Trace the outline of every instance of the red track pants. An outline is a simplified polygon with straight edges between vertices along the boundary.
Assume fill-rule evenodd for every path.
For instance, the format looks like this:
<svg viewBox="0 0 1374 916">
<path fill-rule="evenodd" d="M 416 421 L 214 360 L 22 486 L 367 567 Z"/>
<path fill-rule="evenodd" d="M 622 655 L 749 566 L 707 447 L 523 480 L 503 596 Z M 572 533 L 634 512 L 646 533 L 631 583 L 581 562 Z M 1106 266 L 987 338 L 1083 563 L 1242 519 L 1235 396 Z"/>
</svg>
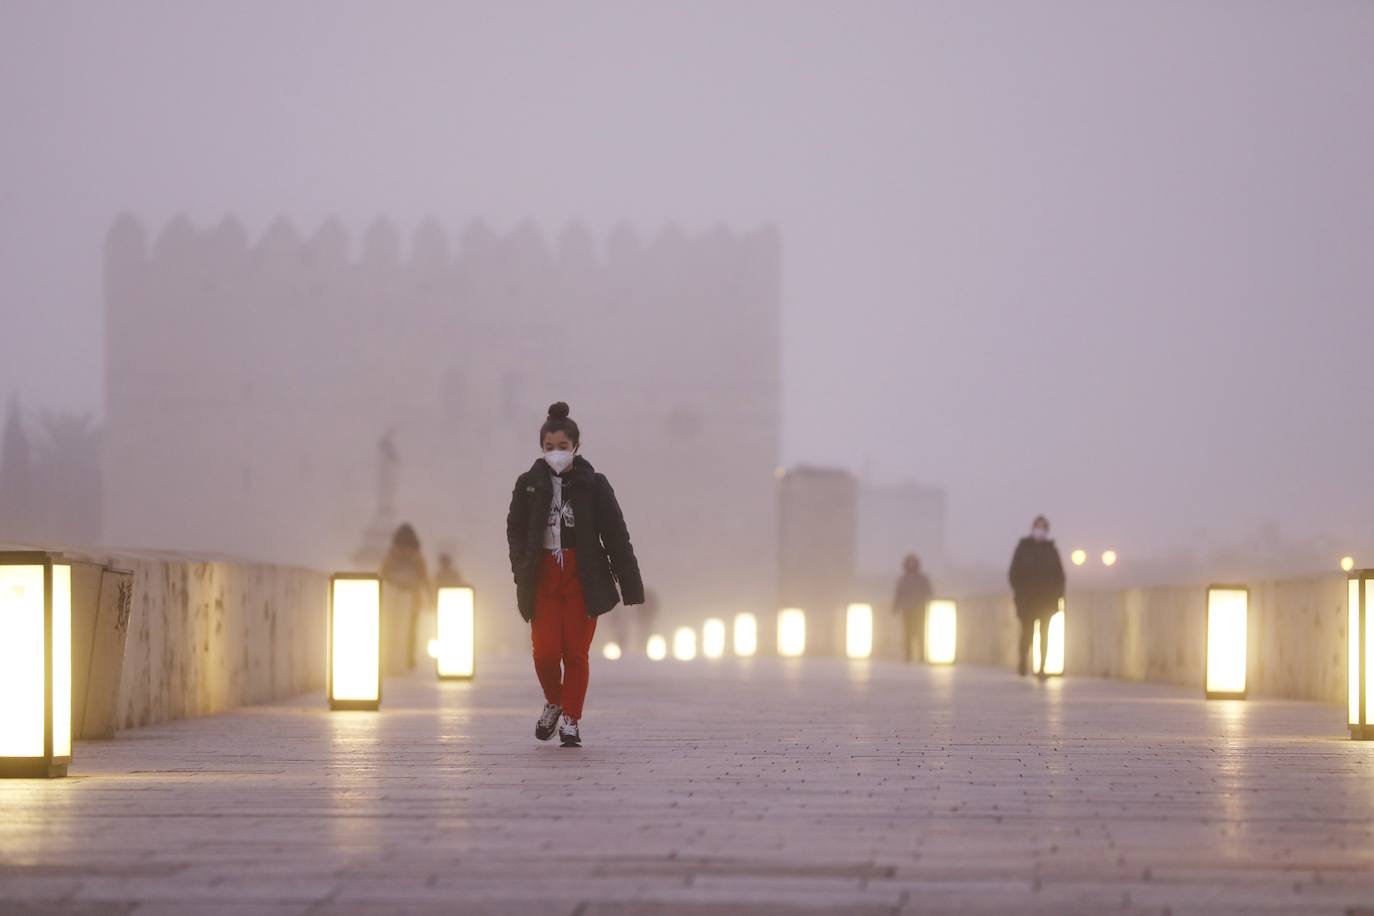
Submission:
<svg viewBox="0 0 1374 916">
<path fill-rule="evenodd" d="M 588 616 L 578 572 L 575 550 L 563 549 L 561 566 L 551 551 L 543 551 L 537 575 L 534 618 L 531 628 L 534 666 L 547 702 L 561 705 L 565 715 L 575 720 L 580 720 L 589 679 L 589 653 L 597 621 Z"/>
</svg>

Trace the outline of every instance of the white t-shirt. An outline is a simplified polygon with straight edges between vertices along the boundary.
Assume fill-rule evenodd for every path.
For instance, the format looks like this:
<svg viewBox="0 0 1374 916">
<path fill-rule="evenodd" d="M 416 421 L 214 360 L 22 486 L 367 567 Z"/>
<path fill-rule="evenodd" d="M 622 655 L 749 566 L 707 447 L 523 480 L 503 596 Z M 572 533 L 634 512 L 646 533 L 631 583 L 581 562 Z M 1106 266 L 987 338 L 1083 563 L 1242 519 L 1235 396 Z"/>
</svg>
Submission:
<svg viewBox="0 0 1374 916">
<path fill-rule="evenodd" d="M 552 500 L 543 537 L 543 547 L 554 552 L 560 559 L 563 546 L 563 530 L 576 527 L 571 503 L 564 500 L 563 493 L 563 479 L 558 475 L 551 475 L 552 489 Z"/>
</svg>

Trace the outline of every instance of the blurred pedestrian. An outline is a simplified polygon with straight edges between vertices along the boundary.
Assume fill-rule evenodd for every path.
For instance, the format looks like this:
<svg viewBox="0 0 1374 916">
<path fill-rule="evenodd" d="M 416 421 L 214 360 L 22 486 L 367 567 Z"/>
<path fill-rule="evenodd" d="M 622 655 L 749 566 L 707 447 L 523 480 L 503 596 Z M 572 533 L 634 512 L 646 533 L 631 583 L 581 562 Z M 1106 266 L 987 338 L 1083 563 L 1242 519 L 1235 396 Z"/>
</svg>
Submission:
<svg viewBox="0 0 1374 916">
<path fill-rule="evenodd" d="M 406 598 L 397 606 L 387 602 L 390 607 L 399 607 L 404 619 L 389 627 L 388 631 L 394 634 L 399 626 L 404 634 L 404 666 L 408 669 L 416 664 L 416 632 L 420 614 L 433 604 L 434 593 L 416 530 L 409 523 L 403 523 L 395 531 L 382 564 L 381 577 L 390 589 L 399 589 Z"/>
<path fill-rule="evenodd" d="M 1009 572 L 1009 579 L 1013 592 L 1016 611 L 1020 624 L 1018 671 L 1021 676 L 1028 674 L 1028 662 L 1037 623 L 1041 630 L 1039 669 L 1043 676 L 1048 648 L 1048 625 L 1065 593 L 1065 574 L 1057 547 L 1049 535 L 1049 521 L 1042 515 L 1034 519 L 1030 535 L 1021 539 L 1014 552 Z"/>
<path fill-rule="evenodd" d="M 456 567 L 451 554 L 446 552 L 438 555 L 438 567 L 435 572 L 434 580 L 436 589 L 444 587 L 457 587 L 466 586 L 467 582 Z"/>
<path fill-rule="evenodd" d="M 927 606 L 932 596 L 932 585 L 922 570 L 920 558 L 915 554 L 908 554 L 903 561 L 903 572 L 897 584 L 893 604 L 893 613 L 902 619 L 904 636 L 903 650 L 906 661 L 923 659 L 923 649 L 925 618 Z"/>
<path fill-rule="evenodd" d="M 530 626 L 535 669 L 547 701 L 534 730 L 538 740 L 549 740 L 557 728 L 563 747 L 580 747 L 580 721 L 589 678 L 589 655 L 598 617 L 612 610 L 622 599 L 629 606 L 645 601 L 640 572 L 620 506 L 610 484 L 580 453 L 580 431 L 565 402 L 552 404 L 539 434 L 542 456 L 515 482 L 507 523 L 507 537 L 519 611 Z"/>
</svg>

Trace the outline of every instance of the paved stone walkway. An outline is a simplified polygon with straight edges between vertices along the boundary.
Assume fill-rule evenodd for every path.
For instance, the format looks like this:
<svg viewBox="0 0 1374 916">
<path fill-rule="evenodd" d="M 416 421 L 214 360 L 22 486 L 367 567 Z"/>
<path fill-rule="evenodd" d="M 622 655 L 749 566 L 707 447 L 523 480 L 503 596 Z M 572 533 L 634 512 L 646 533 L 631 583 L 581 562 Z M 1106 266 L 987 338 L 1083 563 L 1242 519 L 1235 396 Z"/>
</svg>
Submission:
<svg viewBox="0 0 1374 916">
<path fill-rule="evenodd" d="M 1203 702 L 1196 692 L 1091 680 L 1033 683 L 999 671 L 761 659 L 750 662 L 595 662 L 582 750 L 539 744 L 530 735 L 540 700 L 525 662 L 487 664 L 474 684 L 438 684 L 422 676 L 387 683 L 383 713 L 328 713 L 320 695 L 122 734 L 115 741 L 82 743 L 71 779 L 51 782 L 0 781 L 0 912 L 269 916 L 296 914 L 742 914 L 989 912 L 1007 913 L 1374 912 L 1374 745 L 1345 741 L 1340 708 L 1290 702 Z"/>
</svg>

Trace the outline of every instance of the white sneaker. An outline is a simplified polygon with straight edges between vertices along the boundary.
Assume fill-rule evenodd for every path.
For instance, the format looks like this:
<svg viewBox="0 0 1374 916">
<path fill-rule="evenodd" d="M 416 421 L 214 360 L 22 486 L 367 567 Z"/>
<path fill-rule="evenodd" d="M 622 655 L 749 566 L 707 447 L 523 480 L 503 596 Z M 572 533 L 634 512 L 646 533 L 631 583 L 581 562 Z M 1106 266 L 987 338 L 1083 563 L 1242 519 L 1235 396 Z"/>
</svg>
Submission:
<svg viewBox="0 0 1374 916">
<path fill-rule="evenodd" d="M 556 704 L 546 703 L 536 725 L 535 736 L 538 740 L 547 741 L 552 737 L 557 727 L 562 710 L 560 706 Z"/>
<path fill-rule="evenodd" d="M 560 739 L 563 747 L 581 747 L 581 742 L 578 721 L 573 719 L 566 715 L 562 715 L 558 727 Z"/>
</svg>

